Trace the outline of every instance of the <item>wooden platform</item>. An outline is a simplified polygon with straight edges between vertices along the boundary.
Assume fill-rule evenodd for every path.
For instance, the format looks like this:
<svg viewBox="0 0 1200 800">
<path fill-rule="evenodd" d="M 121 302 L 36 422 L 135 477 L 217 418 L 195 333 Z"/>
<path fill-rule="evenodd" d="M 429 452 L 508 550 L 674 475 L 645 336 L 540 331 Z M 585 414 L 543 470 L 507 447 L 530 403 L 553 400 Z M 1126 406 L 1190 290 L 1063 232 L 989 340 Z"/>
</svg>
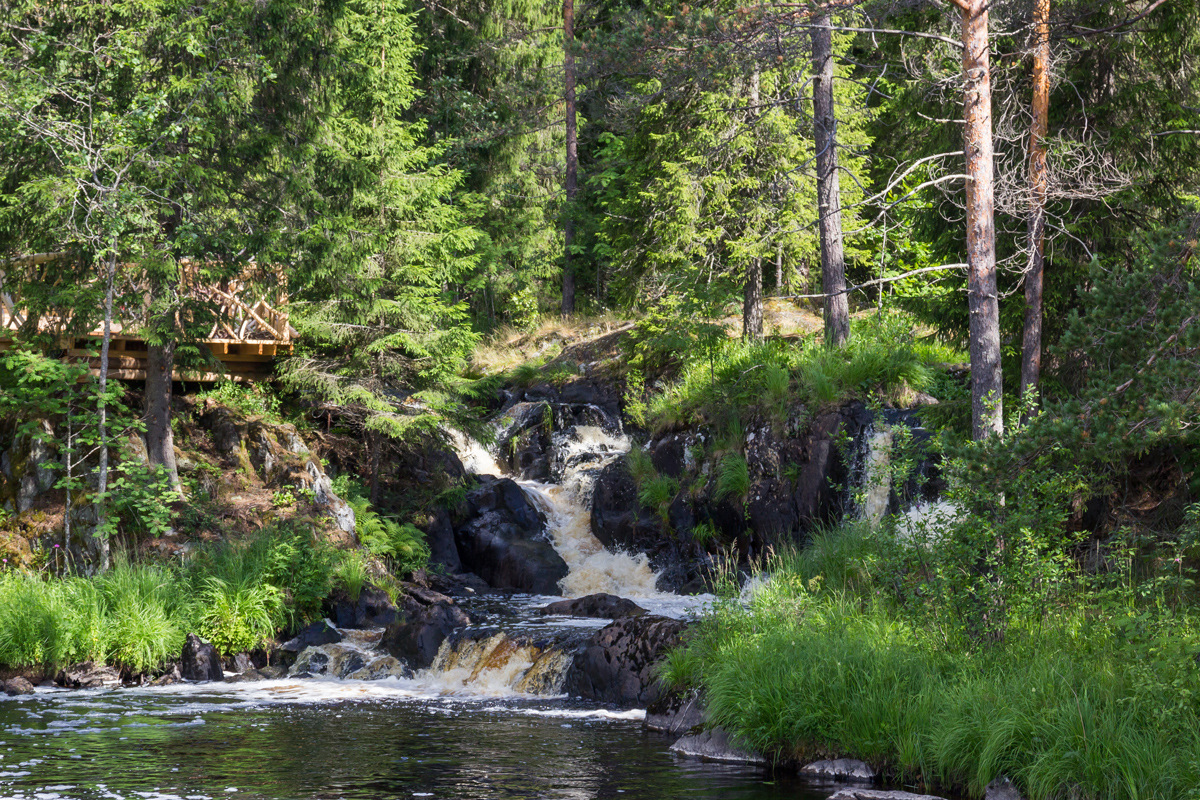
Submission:
<svg viewBox="0 0 1200 800">
<path fill-rule="evenodd" d="M 179 381 L 210 382 L 219 380 L 256 381 L 270 379 L 274 360 L 291 352 L 296 331 L 289 324 L 286 312 L 279 309 L 286 301 L 285 290 L 278 288 L 271 292 L 253 291 L 248 280 L 230 280 L 214 286 L 196 286 L 191 289 L 194 296 L 208 302 L 218 310 L 218 319 L 203 342 L 224 368 L 224 372 L 175 371 L 172 376 Z M 146 380 L 147 343 L 139 334 L 137 320 L 115 320 L 111 328 L 108 367 L 108 377 L 129 380 Z M 14 335 L 26 322 L 18 300 L 7 292 L 3 284 L 5 273 L 0 268 L 0 352 L 12 346 Z M 59 340 L 64 357 L 88 362 L 92 374 L 99 374 L 102 331 L 94 330 L 85 336 Z M 15 262 L 35 265 L 62 256 L 58 254 L 38 254 L 6 262 L 0 261 L 0 267 Z M 53 320 L 38 323 L 39 330 L 53 330 Z"/>
</svg>

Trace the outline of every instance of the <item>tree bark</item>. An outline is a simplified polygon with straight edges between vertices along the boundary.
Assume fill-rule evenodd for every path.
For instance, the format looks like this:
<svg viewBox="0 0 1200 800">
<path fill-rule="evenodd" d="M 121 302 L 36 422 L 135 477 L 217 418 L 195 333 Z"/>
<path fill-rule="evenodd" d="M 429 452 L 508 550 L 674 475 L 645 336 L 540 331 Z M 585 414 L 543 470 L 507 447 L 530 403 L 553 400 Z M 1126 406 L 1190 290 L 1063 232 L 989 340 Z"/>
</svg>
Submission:
<svg viewBox="0 0 1200 800">
<path fill-rule="evenodd" d="M 826 14 L 817 19 L 812 30 L 814 85 L 813 93 L 819 223 L 822 267 L 822 289 L 825 295 L 824 312 L 826 344 L 838 347 L 844 345 L 849 337 L 848 297 L 845 292 L 845 271 L 836 142 L 836 122 L 833 94 L 833 54 L 830 16 Z"/>
<path fill-rule="evenodd" d="M 755 259 L 747 268 L 744 293 L 743 322 L 743 340 L 763 340 L 763 296 L 762 263 L 761 259 Z"/>
<path fill-rule="evenodd" d="M 172 486 L 178 491 L 180 484 L 174 449 L 170 407 L 172 395 L 172 376 L 175 345 L 173 340 L 160 345 L 150 344 L 148 350 L 145 390 L 145 409 L 144 418 L 149 462 L 151 466 L 161 466 L 166 469 Z"/>
<path fill-rule="evenodd" d="M 1029 264 L 1025 279 L 1025 307 L 1021 375 L 1021 395 L 1035 396 L 1040 379 L 1041 347 L 1043 314 L 1042 307 L 1044 264 L 1045 209 L 1048 180 L 1045 138 L 1048 130 L 1050 37 L 1049 22 L 1050 0 L 1034 0 L 1034 34 L 1036 38 L 1033 60 L 1033 91 L 1030 142 L 1029 179 L 1031 198 L 1031 206 L 1028 226 L 1029 244 Z"/>
<path fill-rule="evenodd" d="M 776 250 L 775 269 L 775 295 L 780 296 L 784 295 L 783 274 L 783 267 L 782 244 L 777 244 Z"/>
<path fill-rule="evenodd" d="M 99 431 L 98 476 L 96 506 L 97 528 L 100 532 L 98 546 L 100 558 L 99 570 L 105 571 L 109 568 L 111 560 L 111 548 L 107 533 L 103 531 L 106 519 L 108 463 L 107 410 L 106 396 L 108 373 L 108 362 L 111 338 L 113 298 L 116 266 L 116 241 L 105 265 L 105 297 L 101 352 L 99 370 L 99 395 L 97 401 L 97 411 Z"/>
<path fill-rule="evenodd" d="M 566 203 L 564 225 L 564 257 L 561 313 L 566 316 L 575 312 L 575 277 L 571 251 L 574 235 L 573 204 L 577 191 L 577 167 L 578 163 L 577 144 L 575 65 L 572 51 L 573 39 L 574 0 L 563 0 L 564 71 L 565 93 L 566 162 L 565 191 Z"/>
<path fill-rule="evenodd" d="M 966 238 L 968 262 L 968 293 L 973 437 L 978 440 L 1003 433 L 1002 372 L 1000 356 L 999 315 L 995 253 L 993 158 L 987 0 L 955 0 L 962 11 L 964 97 L 964 151 L 966 171 Z"/>
</svg>

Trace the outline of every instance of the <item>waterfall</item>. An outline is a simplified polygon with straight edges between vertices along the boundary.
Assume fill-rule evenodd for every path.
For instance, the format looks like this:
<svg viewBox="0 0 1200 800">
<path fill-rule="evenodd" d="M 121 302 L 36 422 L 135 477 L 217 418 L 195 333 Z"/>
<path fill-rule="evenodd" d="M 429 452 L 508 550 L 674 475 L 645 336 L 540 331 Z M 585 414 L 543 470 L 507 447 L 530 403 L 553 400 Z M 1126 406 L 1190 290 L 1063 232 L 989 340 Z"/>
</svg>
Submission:
<svg viewBox="0 0 1200 800">
<path fill-rule="evenodd" d="M 363 680 L 373 681 L 391 679 L 413 694 L 435 696 L 467 694 L 473 696 L 504 697 L 518 695 L 549 696 L 558 695 L 572 660 L 571 650 L 575 642 L 568 633 L 561 643 L 540 637 L 536 642 L 527 635 L 491 630 L 465 630 L 443 641 L 431 666 L 415 673 L 400 661 L 378 648 L 383 629 L 360 630 L 338 629 L 344 638 L 341 642 L 309 647 L 302 651 L 288 673 L 289 677 L 319 676 L 328 679 Z"/>
<path fill-rule="evenodd" d="M 592 533 L 590 507 L 596 478 L 604 467 L 629 451 L 632 441 L 623 433 L 611 433 L 600 426 L 576 425 L 554 434 L 553 476 L 557 482 L 552 484 L 513 478 L 546 516 L 549 541 L 568 566 L 568 575 L 559 582 L 564 597 L 578 597 L 600 592 L 636 599 L 666 597 L 655 589 L 658 578 L 645 554 L 633 555 L 608 551 Z M 505 475 L 498 463 L 482 445 L 456 431 L 450 431 L 450 437 L 465 468 L 471 473 Z"/>
<path fill-rule="evenodd" d="M 893 441 L 893 433 L 890 427 L 885 425 L 877 428 L 872 424 L 864 434 L 865 451 L 861 486 L 863 497 L 858 517 L 877 527 L 882 521 L 888 510 L 892 491 L 891 456 Z"/>
</svg>

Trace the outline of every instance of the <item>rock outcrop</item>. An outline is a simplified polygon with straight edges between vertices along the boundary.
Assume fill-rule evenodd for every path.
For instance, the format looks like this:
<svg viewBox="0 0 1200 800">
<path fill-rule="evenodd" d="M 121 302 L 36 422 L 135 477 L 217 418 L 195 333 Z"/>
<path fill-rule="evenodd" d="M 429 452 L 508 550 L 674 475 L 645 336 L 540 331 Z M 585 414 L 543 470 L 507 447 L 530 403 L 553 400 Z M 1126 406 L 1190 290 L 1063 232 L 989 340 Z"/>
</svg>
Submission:
<svg viewBox="0 0 1200 800">
<path fill-rule="evenodd" d="M 33 684 L 25 678 L 20 676 L 17 676 L 5 681 L 0 681 L 0 692 L 8 696 L 16 696 L 33 694 L 36 690 Z"/>
<path fill-rule="evenodd" d="M 649 612 L 631 600 L 606 593 L 599 593 L 577 598 L 564 600 L 549 604 L 539 610 L 541 614 L 614 619 L 642 616 Z"/>
<path fill-rule="evenodd" d="M 664 693 L 656 674 L 656 666 L 669 650 L 681 643 L 681 634 L 689 623 L 663 617 L 648 615 L 619 619 L 597 632 L 580 647 L 567 674 L 563 689 L 566 693 L 586 699 L 628 707 L 648 707 Z"/>
<path fill-rule="evenodd" d="M 492 587 L 549 595 L 561 594 L 558 583 L 568 572 L 568 566 L 545 538 L 546 520 L 518 484 L 509 479 L 480 476 L 478 485 L 470 492 L 456 514 L 455 541 L 464 568 L 477 574 Z"/>
<path fill-rule="evenodd" d="M 455 630 L 471 624 L 470 616 L 459 607 L 453 599 L 432 590 L 406 584 L 405 594 L 399 601 L 399 613 L 397 621 L 388 626 L 380 642 L 380 647 L 392 656 L 414 669 L 423 669 L 432 664 L 442 642 Z"/>
<path fill-rule="evenodd" d="M 55 683 L 60 686 L 73 689 L 109 688 L 121 685 L 120 673 L 112 667 L 97 664 L 89 661 L 77 664 L 60 670 L 55 677 Z"/>
<path fill-rule="evenodd" d="M 180 669 L 181 677 L 185 680 L 201 682 L 208 681 L 221 681 L 224 676 L 221 659 L 215 647 L 192 632 L 187 635 L 180 659 Z"/>
</svg>

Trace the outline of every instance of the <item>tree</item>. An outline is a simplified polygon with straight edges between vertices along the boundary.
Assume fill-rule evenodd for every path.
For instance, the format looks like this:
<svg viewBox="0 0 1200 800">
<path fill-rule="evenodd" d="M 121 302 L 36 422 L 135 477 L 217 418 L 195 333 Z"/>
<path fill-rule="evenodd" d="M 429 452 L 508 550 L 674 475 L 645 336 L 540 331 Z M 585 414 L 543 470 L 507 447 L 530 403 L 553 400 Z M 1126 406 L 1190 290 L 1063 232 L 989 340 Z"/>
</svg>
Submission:
<svg viewBox="0 0 1200 800">
<path fill-rule="evenodd" d="M 566 201 L 566 212 L 564 222 L 564 237 L 562 291 L 562 303 L 561 310 L 564 315 L 571 315 L 575 309 L 575 276 L 571 250 L 574 243 L 574 203 L 577 191 L 578 147 L 576 124 L 576 97 L 575 62 L 572 50 L 574 43 L 574 0 L 563 0 L 564 99 L 566 143 L 566 162 L 564 186 Z"/>
<path fill-rule="evenodd" d="M 1045 244 L 1047 177 L 1047 150 L 1045 140 L 1048 128 L 1050 85 L 1049 77 L 1050 59 L 1050 0 L 1034 0 L 1033 97 L 1032 101 L 1029 149 L 1029 178 L 1030 200 L 1029 233 L 1029 264 L 1025 279 L 1025 314 L 1020 385 L 1022 395 L 1033 395 L 1037 392 L 1041 362 L 1042 303 Z"/>
<path fill-rule="evenodd" d="M 849 308 L 845 285 L 845 266 L 842 235 L 837 143 L 837 122 L 834 109 L 834 88 L 833 43 L 830 16 L 826 13 L 817 17 L 811 30 L 814 74 L 813 101 L 817 167 L 818 222 L 821 242 L 822 290 L 826 296 L 824 304 L 825 341 L 832 346 L 841 347 L 849 338 Z"/>
<path fill-rule="evenodd" d="M 1003 433 L 1002 396 L 1003 391 L 999 327 L 999 301 L 996 274 L 992 127 L 988 32 L 988 0 L 954 0 L 962 12 L 964 119 L 963 141 L 966 171 L 966 219 L 968 266 L 969 346 L 971 375 L 972 434 L 978 440 Z"/>
</svg>

